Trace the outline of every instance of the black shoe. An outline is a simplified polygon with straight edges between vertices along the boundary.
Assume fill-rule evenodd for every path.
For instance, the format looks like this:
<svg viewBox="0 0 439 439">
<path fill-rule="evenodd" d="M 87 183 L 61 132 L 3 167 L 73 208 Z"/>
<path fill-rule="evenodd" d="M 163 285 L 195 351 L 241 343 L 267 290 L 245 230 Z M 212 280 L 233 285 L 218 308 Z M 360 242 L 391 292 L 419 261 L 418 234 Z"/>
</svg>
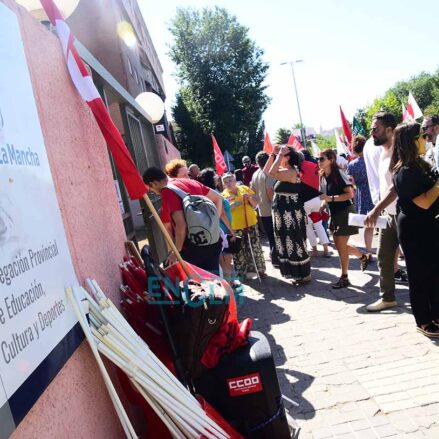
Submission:
<svg viewBox="0 0 439 439">
<path fill-rule="evenodd" d="M 350 286 L 350 283 L 347 276 L 342 276 L 336 283 L 332 285 L 332 288 L 335 289 L 339 289 L 344 288 Z"/>
<path fill-rule="evenodd" d="M 368 256 L 367 254 L 363 254 L 361 258 L 360 259 L 360 265 L 361 271 L 363 271 L 364 272 L 368 266 L 371 260 Z"/>
<path fill-rule="evenodd" d="M 404 283 L 408 283 L 408 278 L 407 273 L 406 271 L 402 269 L 398 269 L 394 274 L 395 281 L 397 282 Z"/>
</svg>

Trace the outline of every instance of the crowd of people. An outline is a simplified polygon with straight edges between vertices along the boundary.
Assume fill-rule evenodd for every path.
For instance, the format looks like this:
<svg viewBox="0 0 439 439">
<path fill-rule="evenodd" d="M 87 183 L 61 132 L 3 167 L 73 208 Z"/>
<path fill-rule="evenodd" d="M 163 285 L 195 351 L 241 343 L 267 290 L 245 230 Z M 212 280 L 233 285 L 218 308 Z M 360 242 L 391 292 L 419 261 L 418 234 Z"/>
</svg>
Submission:
<svg viewBox="0 0 439 439">
<path fill-rule="evenodd" d="M 409 283 L 410 300 L 418 331 L 429 337 L 439 337 L 439 175 L 436 168 L 439 161 L 439 152 L 435 146 L 439 130 L 439 116 L 427 116 L 421 124 L 414 122 L 397 124 L 393 114 L 383 111 L 374 114 L 369 140 L 360 135 L 353 137 L 351 157 L 344 161 L 333 149 L 324 149 L 315 158 L 306 149 L 299 151 L 287 145 L 274 145 L 272 154 L 261 151 L 255 157 L 255 165 L 247 155 L 242 158 L 243 168 L 220 176 L 211 168 L 201 170 L 197 164 L 187 165 L 184 160 L 173 160 L 165 166 L 165 172 L 157 168 L 148 168 L 143 177 L 150 190 L 162 196 L 161 217 L 183 258 L 205 270 L 222 275 L 234 288 L 244 279 L 266 277 L 266 262 L 262 248 L 260 234 L 262 229 L 269 243 L 271 264 L 280 271 L 281 276 L 298 286 L 310 282 L 312 258 L 331 257 L 330 235 L 338 255 L 340 267 L 340 277 L 332 286 L 334 290 L 349 287 L 350 254 L 359 260 L 357 267 L 364 271 L 374 262 L 372 243 L 374 233 L 378 230 L 378 248 L 376 257 L 379 273 L 380 298 L 366 307 L 369 312 L 377 312 L 396 306 L 395 286 L 397 282 Z M 208 230 L 201 231 L 200 236 L 189 238 L 185 214 L 189 204 L 196 202 L 191 196 L 214 206 L 221 232 L 218 236 Z M 348 220 L 353 213 L 364 215 L 364 250 L 354 247 L 349 241 L 360 230 Z M 376 228 L 379 216 L 385 216 L 386 227 Z M 405 258 L 407 272 L 398 266 L 399 258 Z M 175 263 L 176 257 L 171 251 L 165 263 Z M 323 248 L 322 254 L 318 252 L 317 241 Z"/>
</svg>

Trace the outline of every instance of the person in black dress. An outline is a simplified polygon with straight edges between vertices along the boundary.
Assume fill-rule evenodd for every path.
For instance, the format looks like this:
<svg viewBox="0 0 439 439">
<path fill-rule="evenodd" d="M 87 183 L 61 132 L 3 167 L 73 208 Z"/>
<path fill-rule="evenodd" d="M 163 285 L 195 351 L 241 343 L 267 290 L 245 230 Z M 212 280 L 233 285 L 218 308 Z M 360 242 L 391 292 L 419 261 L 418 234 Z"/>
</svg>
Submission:
<svg viewBox="0 0 439 439">
<path fill-rule="evenodd" d="M 306 246 L 306 216 L 303 204 L 299 197 L 300 185 L 300 179 L 299 174 L 302 157 L 295 149 L 285 145 L 281 147 L 275 145 L 274 150 L 264 168 L 264 172 L 278 180 L 274 187 L 274 196 L 272 204 L 272 210 L 276 249 L 278 256 L 280 270 L 283 277 L 291 280 L 296 284 L 304 284 L 311 280 L 310 258 Z"/>
<path fill-rule="evenodd" d="M 398 211 L 397 222 L 398 236 L 405 256 L 410 292 L 410 300 L 418 331 L 429 337 L 439 337 L 439 183 L 439 173 L 420 157 L 425 151 L 425 134 L 422 133 L 420 124 L 413 122 L 400 124 L 395 128 L 393 140 L 394 144 L 393 153 L 390 164 L 390 170 L 394 175 L 393 179 L 394 187 L 398 196 Z"/>
<path fill-rule="evenodd" d="M 350 286 L 348 277 L 349 259 L 349 254 L 356 256 L 360 259 L 361 267 L 363 271 L 367 268 L 369 261 L 368 257 L 355 247 L 348 244 L 350 236 L 358 233 L 358 228 L 349 225 L 348 222 L 349 213 L 357 213 L 353 202 L 354 194 L 352 184 L 345 172 L 338 167 L 336 153 L 331 149 L 326 149 L 320 153 L 318 160 L 320 169 L 320 190 L 322 193 L 321 199 L 323 200 L 321 210 L 325 209 L 328 205 L 331 215 L 330 231 L 332 231 L 335 245 L 339 255 L 341 270 L 341 277 L 331 288 L 338 289 Z"/>
</svg>

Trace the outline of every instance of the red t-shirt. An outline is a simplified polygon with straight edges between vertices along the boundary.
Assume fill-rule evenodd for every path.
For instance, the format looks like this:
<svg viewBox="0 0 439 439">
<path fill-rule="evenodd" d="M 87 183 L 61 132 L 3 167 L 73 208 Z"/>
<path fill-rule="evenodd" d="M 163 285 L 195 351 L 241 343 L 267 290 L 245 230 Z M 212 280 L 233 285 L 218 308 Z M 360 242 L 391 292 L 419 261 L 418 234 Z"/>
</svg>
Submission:
<svg viewBox="0 0 439 439">
<path fill-rule="evenodd" d="M 243 177 L 243 184 L 247 186 L 250 186 L 250 183 L 252 179 L 253 174 L 259 169 L 257 166 L 252 164 L 250 167 L 245 167 L 245 165 L 242 169 Z"/>
<path fill-rule="evenodd" d="M 164 188 L 161 192 L 162 202 L 161 213 L 160 213 L 163 223 L 172 223 L 171 213 L 183 210 L 182 204 L 182 200 L 179 195 L 167 188 Z M 168 184 L 171 184 L 185 192 L 192 195 L 207 195 L 210 190 L 208 187 L 195 180 L 183 178 L 177 179 L 170 179 Z"/>
</svg>

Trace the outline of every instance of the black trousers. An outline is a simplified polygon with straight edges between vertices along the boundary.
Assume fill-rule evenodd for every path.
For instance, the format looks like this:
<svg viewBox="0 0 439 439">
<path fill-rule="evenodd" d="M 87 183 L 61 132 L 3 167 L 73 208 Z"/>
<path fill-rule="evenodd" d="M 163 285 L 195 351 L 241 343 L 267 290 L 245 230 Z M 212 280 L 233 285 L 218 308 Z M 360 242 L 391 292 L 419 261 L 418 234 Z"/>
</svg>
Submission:
<svg viewBox="0 0 439 439">
<path fill-rule="evenodd" d="M 438 260 L 439 244 L 439 219 L 421 219 L 416 216 L 410 217 L 400 213 L 398 216 L 398 237 L 404 253 L 409 283 L 411 306 L 417 325 L 423 325 L 429 323 L 434 319 L 439 319 L 439 264 Z"/>
<path fill-rule="evenodd" d="M 218 243 L 206 246 L 196 246 L 186 242 L 181 252 L 181 255 L 184 260 L 204 270 L 217 275 L 219 274 L 219 261 L 222 248 L 222 240 L 220 239 Z"/>
<path fill-rule="evenodd" d="M 260 217 L 262 221 L 264 229 L 269 241 L 270 253 L 270 255 L 272 263 L 276 263 L 277 261 L 276 249 L 274 236 L 274 232 L 272 216 L 268 216 L 264 217 Z"/>
</svg>

